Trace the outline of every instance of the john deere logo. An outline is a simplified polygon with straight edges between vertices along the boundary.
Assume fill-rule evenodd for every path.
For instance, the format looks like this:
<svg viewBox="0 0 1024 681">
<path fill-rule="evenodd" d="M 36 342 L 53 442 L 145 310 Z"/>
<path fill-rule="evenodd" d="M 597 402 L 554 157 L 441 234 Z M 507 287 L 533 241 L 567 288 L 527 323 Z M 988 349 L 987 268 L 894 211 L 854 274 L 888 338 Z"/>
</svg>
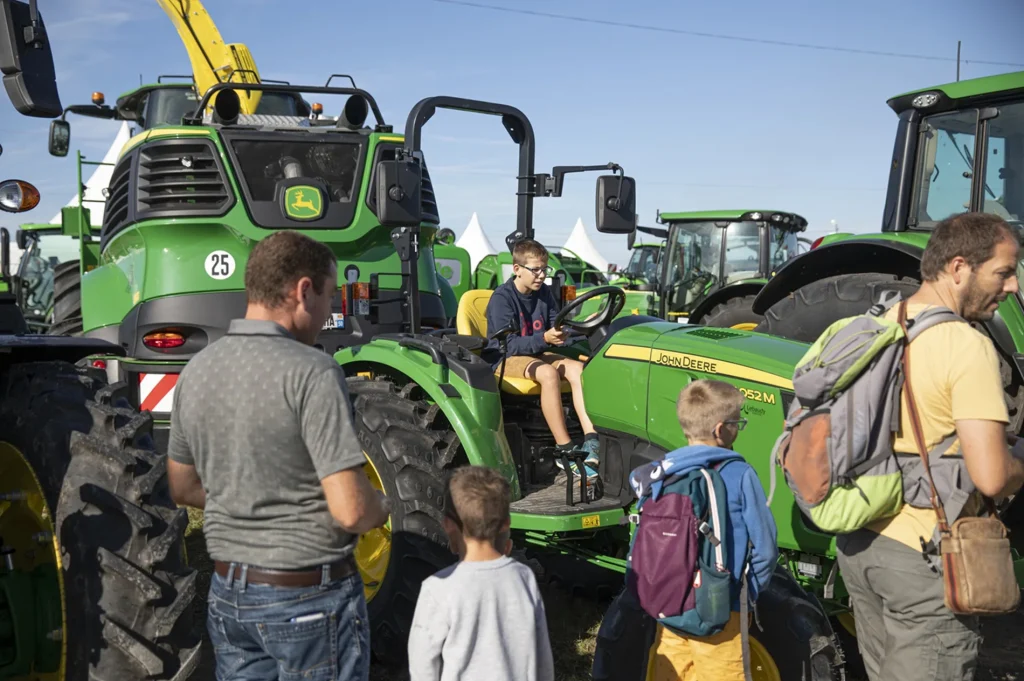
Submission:
<svg viewBox="0 0 1024 681">
<path fill-rule="evenodd" d="M 287 188 L 285 196 L 285 210 L 288 217 L 295 220 L 315 220 L 322 216 L 322 198 L 320 190 L 315 187 L 304 185 L 297 185 Z"/>
</svg>

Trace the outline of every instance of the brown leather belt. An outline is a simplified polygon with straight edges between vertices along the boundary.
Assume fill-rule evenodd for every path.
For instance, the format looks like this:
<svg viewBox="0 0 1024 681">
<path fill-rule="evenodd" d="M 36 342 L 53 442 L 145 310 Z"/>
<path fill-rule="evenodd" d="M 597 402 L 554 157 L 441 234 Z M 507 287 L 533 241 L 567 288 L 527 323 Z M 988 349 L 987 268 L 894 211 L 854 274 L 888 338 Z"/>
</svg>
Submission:
<svg viewBox="0 0 1024 681">
<path fill-rule="evenodd" d="M 323 571 L 320 567 L 298 570 L 283 570 L 260 568 L 253 566 L 249 566 L 246 575 L 246 582 L 288 587 L 315 586 L 321 584 Z M 348 577 L 358 571 L 354 557 L 350 556 L 330 565 L 330 580 L 338 580 Z M 228 578 L 230 563 L 215 560 L 215 573 L 224 578 Z M 236 565 L 233 576 L 233 580 L 242 580 L 242 565 Z"/>
</svg>

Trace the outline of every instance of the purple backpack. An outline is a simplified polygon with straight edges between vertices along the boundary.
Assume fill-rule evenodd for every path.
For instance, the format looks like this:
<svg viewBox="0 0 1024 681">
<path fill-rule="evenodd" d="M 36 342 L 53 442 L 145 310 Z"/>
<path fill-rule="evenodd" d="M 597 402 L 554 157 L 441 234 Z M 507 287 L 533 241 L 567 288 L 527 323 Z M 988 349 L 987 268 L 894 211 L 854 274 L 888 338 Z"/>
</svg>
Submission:
<svg viewBox="0 0 1024 681">
<path fill-rule="evenodd" d="M 721 632 L 731 615 L 730 594 L 731 574 L 728 570 L 728 544 L 725 536 L 728 513 L 726 491 L 718 470 L 730 461 L 743 459 L 737 455 L 715 464 L 712 468 L 696 467 L 681 460 L 667 460 L 646 464 L 632 472 L 630 479 L 638 499 L 637 512 L 629 518 L 636 525 L 627 559 L 626 584 L 644 611 L 664 626 L 682 635 L 706 636 Z M 640 481 L 647 475 L 647 485 Z"/>
</svg>

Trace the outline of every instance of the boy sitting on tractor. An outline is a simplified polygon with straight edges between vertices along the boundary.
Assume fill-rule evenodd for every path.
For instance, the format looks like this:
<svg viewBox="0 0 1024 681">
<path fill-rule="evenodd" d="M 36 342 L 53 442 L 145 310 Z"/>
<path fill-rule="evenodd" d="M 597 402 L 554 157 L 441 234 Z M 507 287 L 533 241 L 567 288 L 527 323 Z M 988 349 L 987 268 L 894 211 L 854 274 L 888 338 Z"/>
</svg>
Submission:
<svg viewBox="0 0 1024 681">
<path fill-rule="evenodd" d="M 595 429 L 585 410 L 581 379 L 584 366 L 580 361 L 547 350 L 551 347 L 564 345 L 568 339 L 568 332 L 552 327 L 558 312 L 558 305 L 545 280 L 550 274 L 547 249 L 532 238 L 516 242 L 513 252 L 513 276 L 495 289 L 488 303 L 486 312 L 487 326 L 491 333 L 514 325 L 519 331 L 519 335 L 510 335 L 507 340 L 507 357 L 502 357 L 497 342 L 492 340 L 482 354 L 498 374 L 504 361 L 504 376 L 533 379 L 541 385 L 541 408 L 556 445 L 556 464 L 564 469 L 560 455 L 578 452 L 586 453 L 585 466 L 588 479 L 596 478 L 599 464 L 599 440 Z M 562 408 L 560 381 L 563 377 L 571 386 L 574 406 L 584 434 L 584 441 L 578 446 L 571 440 Z M 571 462 L 570 467 L 574 477 L 579 475 L 577 464 Z"/>
</svg>

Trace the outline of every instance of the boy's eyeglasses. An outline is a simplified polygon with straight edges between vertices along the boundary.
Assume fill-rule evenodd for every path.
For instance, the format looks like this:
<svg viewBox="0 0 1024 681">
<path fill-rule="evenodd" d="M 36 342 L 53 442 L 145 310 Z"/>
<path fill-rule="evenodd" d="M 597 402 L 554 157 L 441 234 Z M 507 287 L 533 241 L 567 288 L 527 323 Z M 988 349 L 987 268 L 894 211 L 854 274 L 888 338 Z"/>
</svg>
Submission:
<svg viewBox="0 0 1024 681">
<path fill-rule="evenodd" d="M 743 431 L 747 423 L 747 419 L 740 418 L 742 419 L 728 420 L 721 422 L 724 424 L 735 424 L 738 431 Z"/>
<path fill-rule="evenodd" d="M 548 266 L 533 268 L 531 268 L 520 265 L 521 268 L 526 270 L 532 273 L 536 276 L 546 275 L 550 276 L 553 271 L 553 266 Z"/>
</svg>

